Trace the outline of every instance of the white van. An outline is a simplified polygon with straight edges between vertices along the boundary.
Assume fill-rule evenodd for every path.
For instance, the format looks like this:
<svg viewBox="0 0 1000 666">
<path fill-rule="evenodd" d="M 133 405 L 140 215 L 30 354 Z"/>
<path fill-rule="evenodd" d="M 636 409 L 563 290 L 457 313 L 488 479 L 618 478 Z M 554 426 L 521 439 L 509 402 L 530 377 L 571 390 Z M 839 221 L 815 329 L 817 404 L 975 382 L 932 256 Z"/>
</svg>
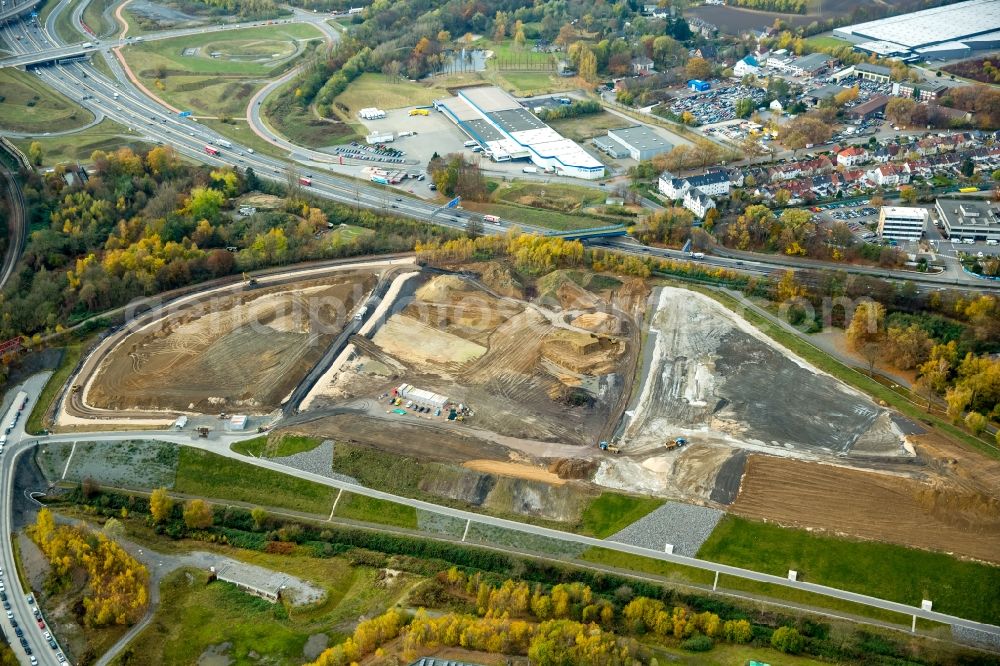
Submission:
<svg viewBox="0 0 1000 666">
<path fill-rule="evenodd" d="M 1000 245 L 1000 240 L 994 239 L 988 239 L 985 243 L 989 246 L 995 246 Z"/>
</svg>

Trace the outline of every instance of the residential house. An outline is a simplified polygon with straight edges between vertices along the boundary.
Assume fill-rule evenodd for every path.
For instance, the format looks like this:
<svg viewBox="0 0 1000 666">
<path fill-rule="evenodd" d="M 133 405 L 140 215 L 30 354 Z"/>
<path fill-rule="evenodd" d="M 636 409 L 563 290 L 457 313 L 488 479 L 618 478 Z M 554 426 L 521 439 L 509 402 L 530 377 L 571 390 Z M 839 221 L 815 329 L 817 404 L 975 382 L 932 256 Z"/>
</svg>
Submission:
<svg viewBox="0 0 1000 666">
<path fill-rule="evenodd" d="M 905 165 L 887 164 L 882 164 L 866 172 L 865 177 L 869 182 L 880 187 L 896 187 L 910 182 L 910 174 Z"/>
<path fill-rule="evenodd" d="M 868 152 L 864 148 L 856 146 L 851 146 L 837 153 L 837 164 L 846 167 L 851 167 L 868 162 Z"/>
<path fill-rule="evenodd" d="M 704 219 L 708 211 L 716 207 L 714 200 L 709 196 L 696 189 L 691 189 L 684 195 L 683 202 L 683 206 L 692 212 L 698 219 Z"/>
<path fill-rule="evenodd" d="M 760 66 L 756 58 L 752 55 L 748 55 L 736 63 L 733 68 L 734 76 L 741 78 L 746 75 L 749 74 L 756 76 L 759 74 Z"/>
<path fill-rule="evenodd" d="M 652 74 L 654 71 L 654 62 L 649 57 L 641 56 L 633 59 L 631 64 L 633 73 L 642 76 Z"/>
</svg>

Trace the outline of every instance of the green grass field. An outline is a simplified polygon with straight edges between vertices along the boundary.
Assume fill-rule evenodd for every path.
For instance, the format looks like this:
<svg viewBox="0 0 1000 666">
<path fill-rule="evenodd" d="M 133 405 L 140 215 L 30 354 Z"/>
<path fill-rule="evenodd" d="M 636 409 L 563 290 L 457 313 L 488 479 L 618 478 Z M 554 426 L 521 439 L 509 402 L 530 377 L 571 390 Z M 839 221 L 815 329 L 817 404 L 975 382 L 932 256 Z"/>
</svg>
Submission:
<svg viewBox="0 0 1000 666">
<path fill-rule="evenodd" d="M 17 132 L 35 132 L 40 133 L 65 131 L 80 127 L 93 120 L 93 115 L 68 98 L 45 85 L 35 76 L 12 68 L 0 69 L 0 127 Z"/>
<path fill-rule="evenodd" d="M 589 114 L 574 118 L 557 120 L 548 122 L 550 126 L 565 137 L 581 142 L 599 136 L 605 135 L 608 129 L 622 128 L 631 125 L 628 121 L 605 111 Z"/>
<path fill-rule="evenodd" d="M 414 106 L 426 106 L 448 94 L 443 88 L 410 82 L 403 79 L 391 83 L 385 75 L 374 73 L 364 73 L 349 84 L 345 91 L 336 97 L 335 101 L 348 107 L 350 118 L 355 119 L 360 109 L 373 106 L 384 109 L 393 109 Z"/>
<path fill-rule="evenodd" d="M 54 29 L 57 36 L 67 43 L 77 43 L 81 41 L 85 35 L 82 31 L 77 29 L 73 24 L 72 18 L 73 10 L 80 2 L 84 2 L 86 0 L 75 0 L 68 4 L 64 10 L 58 15 L 54 23 Z"/>
<path fill-rule="evenodd" d="M 916 606 L 924 599 L 933 600 L 935 610 L 985 622 L 995 622 L 1000 615 L 1000 567 L 959 560 L 948 555 L 917 550 L 889 544 L 865 542 L 815 535 L 802 531 L 726 516 L 698 552 L 699 558 L 782 576 L 790 569 L 798 570 L 801 580 L 857 592 Z"/>
<path fill-rule="evenodd" d="M 535 208 L 498 203 L 485 203 L 463 202 L 463 207 L 484 214 L 493 214 L 505 219 L 515 219 L 526 224 L 557 230 L 568 230 L 583 229 L 608 225 L 607 221 L 589 217 Z"/>
<path fill-rule="evenodd" d="M 413 529 L 417 529 L 417 511 L 412 507 L 383 500 L 345 492 L 338 503 L 334 515 L 337 517 L 366 522 Z"/>
<path fill-rule="evenodd" d="M 851 46 L 851 42 L 835 37 L 828 35 L 823 36 L 808 37 L 805 41 L 806 46 L 814 50 L 820 49 L 835 48 L 846 46 Z"/>
<path fill-rule="evenodd" d="M 151 148 L 150 144 L 129 133 L 128 129 L 109 119 L 105 119 L 97 125 L 77 133 L 61 136 L 35 138 L 43 147 L 43 166 L 54 166 L 61 163 L 81 161 L 87 162 L 95 150 L 112 151 L 122 147 L 129 147 L 136 151 Z M 27 152 L 32 140 L 22 139 L 15 139 L 14 142 L 22 151 Z"/>
<path fill-rule="evenodd" d="M 580 87 L 575 78 L 560 77 L 553 71 L 499 71 L 497 75 L 497 84 L 518 96 L 537 95 L 570 90 Z"/>
<path fill-rule="evenodd" d="M 85 342 L 78 342 L 64 347 L 64 353 L 59 365 L 44 387 L 32 409 L 25 426 L 26 432 L 35 435 L 40 434 L 44 428 L 43 420 L 45 413 L 56 397 L 59 391 L 69 378 L 79 361 Z"/>
<path fill-rule="evenodd" d="M 91 0 L 83 12 L 83 21 L 99 36 L 109 35 L 117 29 L 117 23 L 111 18 L 106 20 L 104 14 L 104 10 L 117 4 L 112 0 Z"/>
<path fill-rule="evenodd" d="M 280 435 L 263 436 L 236 443 L 230 447 L 233 451 L 246 455 L 251 455 L 257 457 L 284 457 L 312 450 L 321 444 L 321 439 L 285 433 Z"/>
<path fill-rule="evenodd" d="M 523 180 L 500 184 L 492 196 L 493 202 L 529 206 L 535 208 L 546 208 L 564 212 L 574 212 L 586 207 L 601 204 L 605 201 L 607 194 L 601 189 L 558 182 L 545 183 Z"/>
<path fill-rule="evenodd" d="M 281 473 L 189 447 L 183 447 L 180 451 L 175 485 L 173 489 L 178 492 L 210 498 L 227 499 L 251 503 L 263 506 L 289 509 L 328 516 L 331 509 L 336 489 Z"/>
<path fill-rule="evenodd" d="M 358 566 L 353 567 L 340 557 L 320 559 L 299 555 L 283 556 L 235 550 L 226 554 L 256 565 L 294 575 L 324 589 L 327 597 L 317 605 L 287 608 L 244 593 L 231 584 L 218 582 L 208 583 L 208 573 L 202 570 L 183 569 L 170 573 L 161 584 L 161 603 L 150 625 L 130 645 L 131 661 L 121 657 L 114 663 L 120 665 L 142 663 L 151 666 L 180 666 L 198 663 L 259 663 L 262 658 L 269 664 L 287 665 L 304 663 L 303 649 L 310 635 L 325 632 L 331 645 L 341 641 L 359 617 L 375 615 L 391 605 L 408 584 L 388 587 L 378 584 L 376 570 Z M 224 657 L 210 657 L 209 647 L 224 645 Z"/>
<path fill-rule="evenodd" d="M 712 584 L 714 577 L 713 573 L 703 570 L 612 550 L 594 547 L 587 550 L 580 556 L 581 560 L 618 568 L 624 570 L 650 574 L 663 577 L 669 580 L 683 583 Z"/>
<path fill-rule="evenodd" d="M 583 531 L 598 538 L 605 538 L 614 534 L 657 508 L 663 504 L 663 500 L 651 497 L 639 497 L 610 492 L 604 492 L 592 501 L 583 512 L 582 519 Z"/>
<path fill-rule="evenodd" d="M 202 115 L 219 115 L 242 116 L 251 98 L 265 83 L 265 79 L 274 77 L 287 69 L 301 54 L 305 41 L 320 39 L 320 32 L 307 24 L 281 24 L 206 34 L 199 34 L 131 45 L 123 51 L 127 61 L 143 83 L 172 105 Z M 191 48 L 197 52 L 185 54 Z"/>
</svg>

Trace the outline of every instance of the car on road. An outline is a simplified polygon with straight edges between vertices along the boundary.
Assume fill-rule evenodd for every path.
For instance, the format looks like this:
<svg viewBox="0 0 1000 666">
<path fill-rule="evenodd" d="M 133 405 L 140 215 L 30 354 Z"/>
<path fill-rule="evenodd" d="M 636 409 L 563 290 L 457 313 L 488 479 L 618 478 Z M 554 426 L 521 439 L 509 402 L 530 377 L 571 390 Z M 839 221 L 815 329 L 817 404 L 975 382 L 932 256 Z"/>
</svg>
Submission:
<svg viewBox="0 0 1000 666">
<path fill-rule="evenodd" d="M 33 656 L 29 656 L 29 660 L 31 665 L 33 666 L 37 666 L 38 662 L 36 658 Z"/>
<path fill-rule="evenodd" d="M 64 655 L 60 652 L 58 652 L 56 656 L 57 656 L 58 661 L 61 663 L 65 663 L 66 659 Z"/>
<path fill-rule="evenodd" d="M 8 609 L 6 613 L 7 613 L 8 620 L 9 619 L 13 620 L 14 617 L 12 611 Z"/>
<path fill-rule="evenodd" d="M 38 619 L 37 622 L 39 629 L 45 629 L 45 625 L 46 626 L 43 620 L 42 619 Z"/>
<path fill-rule="evenodd" d="M 15 635 L 19 638 L 23 637 L 24 633 L 23 631 L 20 627 L 16 627 L 14 631 L 15 631 Z"/>
</svg>

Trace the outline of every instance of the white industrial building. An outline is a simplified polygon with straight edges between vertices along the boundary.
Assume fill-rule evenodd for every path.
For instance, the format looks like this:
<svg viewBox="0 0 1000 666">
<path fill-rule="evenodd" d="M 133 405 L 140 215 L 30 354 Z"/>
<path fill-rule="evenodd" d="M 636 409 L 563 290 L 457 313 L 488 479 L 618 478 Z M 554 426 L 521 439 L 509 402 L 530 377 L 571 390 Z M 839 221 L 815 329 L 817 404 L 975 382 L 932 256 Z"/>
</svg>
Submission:
<svg viewBox="0 0 1000 666">
<path fill-rule="evenodd" d="M 483 154 L 497 162 L 528 158 L 538 168 L 553 170 L 558 174 L 583 179 L 600 179 L 606 174 L 604 165 L 575 142 L 565 138 L 548 126 L 501 89 L 493 86 L 481 86 L 458 90 L 455 97 L 434 101 L 434 107 L 442 112 L 473 140 L 483 147 Z"/>
<path fill-rule="evenodd" d="M 967 57 L 974 51 L 1000 48 L 1000 3 L 995 0 L 968 0 L 961 2 L 834 29 L 835 36 L 854 42 L 858 50 L 885 56 L 912 56 L 930 59 L 947 59 Z"/>
<path fill-rule="evenodd" d="M 404 383 L 395 389 L 395 394 L 400 398 L 407 400 L 412 400 L 416 405 L 435 409 L 443 409 L 449 401 L 448 397 L 418 388 Z"/>
<path fill-rule="evenodd" d="M 880 237 L 895 240 L 918 240 L 923 236 L 928 218 L 928 210 L 923 208 L 882 206 L 880 212 L 877 231 Z"/>
<path fill-rule="evenodd" d="M 944 228 L 948 238 L 953 240 L 968 239 L 973 240 L 1000 241 L 1000 207 L 987 201 L 962 199 L 937 199 L 935 208 L 940 222 Z"/>
<path fill-rule="evenodd" d="M 651 159 L 658 155 L 672 151 L 673 145 L 664 139 L 651 129 L 641 124 L 624 128 L 608 130 L 607 136 L 611 140 L 621 145 L 633 160 L 640 161 Z"/>
</svg>

